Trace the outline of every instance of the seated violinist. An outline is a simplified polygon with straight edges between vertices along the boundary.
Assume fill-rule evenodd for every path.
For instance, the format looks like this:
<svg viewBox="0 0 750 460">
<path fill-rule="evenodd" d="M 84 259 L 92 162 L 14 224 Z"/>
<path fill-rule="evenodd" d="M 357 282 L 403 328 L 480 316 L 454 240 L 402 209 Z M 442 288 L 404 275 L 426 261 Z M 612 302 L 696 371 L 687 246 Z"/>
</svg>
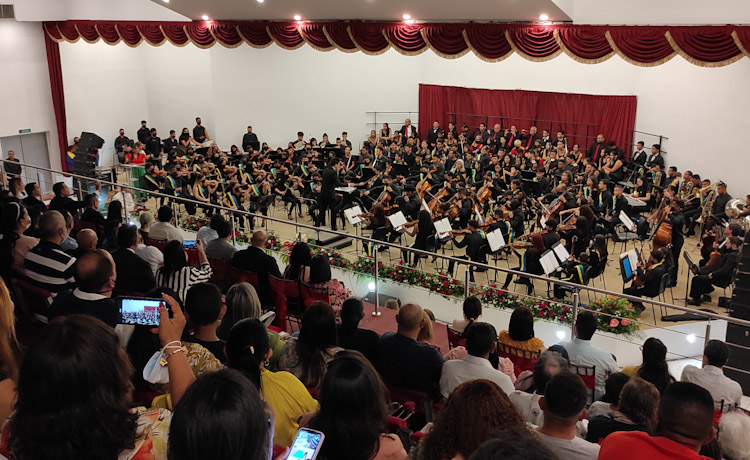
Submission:
<svg viewBox="0 0 750 460">
<path fill-rule="evenodd" d="M 577 284 L 584 285 L 588 284 L 589 257 L 587 252 L 581 252 L 576 260 L 572 255 L 569 260 L 564 266 L 561 280 Z M 565 298 L 565 290 L 559 285 L 554 285 L 554 295 L 556 299 L 560 300 Z"/>
<path fill-rule="evenodd" d="M 457 258 L 480 263 L 486 263 L 486 253 L 488 250 L 487 242 L 483 233 L 479 231 L 479 223 L 474 219 L 470 219 L 467 224 L 467 230 L 454 231 L 453 235 L 460 232 L 465 234 L 464 238 L 459 242 L 453 237 L 455 248 L 466 248 L 466 255 L 457 257 Z M 469 271 L 470 281 L 474 283 L 474 272 L 475 270 L 473 266 L 469 266 Z M 448 272 L 452 277 L 455 263 L 452 259 L 448 267 Z M 486 271 L 486 269 L 478 268 L 478 272 Z"/>
<path fill-rule="evenodd" d="M 544 273 L 540 260 L 542 254 L 546 251 L 547 247 L 544 242 L 543 236 L 539 233 L 534 233 L 529 236 L 533 247 L 527 249 L 524 253 L 521 259 L 520 264 L 515 270 L 536 275 L 543 275 Z M 519 277 L 516 284 L 523 284 L 527 286 L 527 294 L 532 296 L 534 289 L 533 283 L 527 278 Z M 514 275 L 508 274 L 502 289 L 507 289 Z"/>
<path fill-rule="evenodd" d="M 659 295 L 660 285 L 662 278 L 667 272 L 664 253 L 660 251 L 652 251 L 646 266 L 639 261 L 637 267 L 637 275 L 631 286 L 623 290 L 624 294 L 629 295 L 652 298 Z M 634 302 L 633 305 L 636 310 L 642 312 L 646 309 L 641 302 Z"/>
<path fill-rule="evenodd" d="M 732 236 L 728 240 L 725 246 L 725 253 L 722 254 L 718 267 L 713 267 L 709 264 L 699 268 L 694 264 L 690 266 L 691 271 L 696 275 L 693 279 L 690 288 L 690 299 L 688 303 L 695 306 L 700 306 L 703 301 L 710 301 L 710 293 L 714 290 L 713 286 L 724 288 L 730 284 L 738 266 L 740 257 L 739 253 L 739 249 L 742 244 L 740 238 L 736 236 Z"/>
<path fill-rule="evenodd" d="M 541 235 L 544 241 L 545 248 L 551 248 L 552 245 L 560 241 L 561 237 L 557 231 L 558 223 L 556 219 L 551 219 L 545 222 L 545 232 Z"/>
</svg>

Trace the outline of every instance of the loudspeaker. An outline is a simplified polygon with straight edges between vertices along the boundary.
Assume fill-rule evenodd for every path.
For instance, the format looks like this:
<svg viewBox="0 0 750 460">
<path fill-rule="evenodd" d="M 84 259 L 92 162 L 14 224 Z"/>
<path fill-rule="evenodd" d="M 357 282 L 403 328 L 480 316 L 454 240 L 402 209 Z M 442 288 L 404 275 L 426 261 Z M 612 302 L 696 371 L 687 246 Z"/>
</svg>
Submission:
<svg viewBox="0 0 750 460">
<path fill-rule="evenodd" d="M 86 132 L 82 132 L 79 141 L 74 162 L 74 172 L 77 174 L 92 177 L 94 176 L 94 170 L 97 164 L 98 154 L 98 150 L 103 146 L 104 140 L 96 134 Z"/>
<path fill-rule="evenodd" d="M 730 348 L 730 356 L 725 368 L 725 374 L 730 378 L 739 382 L 745 395 L 750 394 L 750 328 L 734 324 L 727 323 L 726 341 Z M 737 319 L 750 320 L 750 238 L 743 245 L 741 252 L 741 258 L 737 273 L 735 277 L 733 293 L 730 306 L 730 316 Z"/>
<path fill-rule="evenodd" d="M 91 153 L 90 150 L 95 149 L 99 149 L 103 146 L 104 140 L 100 137 L 94 133 L 82 132 L 79 138 L 78 151 L 80 152 L 82 150 Z"/>
</svg>

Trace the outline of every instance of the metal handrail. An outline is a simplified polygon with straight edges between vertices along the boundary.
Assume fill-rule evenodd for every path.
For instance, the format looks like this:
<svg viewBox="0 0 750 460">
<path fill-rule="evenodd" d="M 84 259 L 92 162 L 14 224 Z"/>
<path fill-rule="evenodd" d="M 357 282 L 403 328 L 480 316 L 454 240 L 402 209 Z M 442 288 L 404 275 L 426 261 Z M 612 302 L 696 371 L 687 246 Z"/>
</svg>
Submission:
<svg viewBox="0 0 750 460">
<path fill-rule="evenodd" d="M 430 257 L 436 257 L 456 264 L 491 270 L 566 287 L 573 289 L 575 299 L 580 291 L 586 291 L 607 296 L 613 296 L 658 307 L 662 307 L 696 315 L 703 317 L 707 320 L 722 320 L 746 327 L 750 327 L 750 321 L 666 303 L 656 300 L 628 295 L 595 287 L 582 285 L 561 280 L 468 260 L 409 247 L 345 232 L 325 229 L 326 233 L 349 238 L 381 246 L 385 246 L 399 250 Z M 239 216 L 259 218 L 286 225 L 290 225 L 316 232 L 322 231 L 319 227 L 296 222 L 292 224 L 286 220 L 242 210 L 237 210 L 224 206 L 152 191 L 118 183 L 72 173 L 63 172 L 52 169 L 24 163 L 13 162 L 13 164 L 76 178 L 83 181 L 100 183 L 124 188 L 156 197 L 162 197 L 185 203 L 190 203 L 223 211 Z M 5 163 L 9 160 L 0 159 L 3 175 Z M 375 259 L 377 268 L 377 255 Z M 574 307 L 578 307 L 574 301 Z"/>
</svg>

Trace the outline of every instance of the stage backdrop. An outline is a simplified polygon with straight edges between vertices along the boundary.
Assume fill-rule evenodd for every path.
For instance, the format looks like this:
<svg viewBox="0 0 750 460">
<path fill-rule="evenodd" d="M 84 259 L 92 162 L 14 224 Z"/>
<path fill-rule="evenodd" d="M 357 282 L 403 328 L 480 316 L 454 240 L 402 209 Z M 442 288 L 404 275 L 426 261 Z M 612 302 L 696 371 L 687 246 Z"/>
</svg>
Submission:
<svg viewBox="0 0 750 460">
<path fill-rule="evenodd" d="M 433 121 L 438 121 L 443 128 L 450 121 L 455 121 L 459 127 L 465 122 L 474 130 L 480 122 L 486 122 L 490 131 L 496 123 L 506 128 L 516 124 L 519 131 L 533 125 L 538 127 L 540 136 L 543 128 L 551 130 L 551 137 L 555 138 L 556 130 L 562 130 L 567 134 L 569 148 L 578 143 L 582 150 L 587 149 L 598 133 L 606 133 L 608 140 L 613 140 L 627 153 L 635 124 L 637 96 L 609 96 L 518 90 L 496 90 L 419 84 L 419 105 L 420 135 L 425 138 Z"/>
</svg>

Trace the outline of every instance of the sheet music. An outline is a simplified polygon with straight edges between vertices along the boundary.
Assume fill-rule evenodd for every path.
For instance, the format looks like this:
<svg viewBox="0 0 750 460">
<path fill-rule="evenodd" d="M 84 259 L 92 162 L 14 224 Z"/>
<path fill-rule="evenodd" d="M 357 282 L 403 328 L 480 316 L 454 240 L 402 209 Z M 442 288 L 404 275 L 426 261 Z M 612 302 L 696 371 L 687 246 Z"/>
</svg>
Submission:
<svg viewBox="0 0 750 460">
<path fill-rule="evenodd" d="M 401 211 L 391 214 L 388 218 L 393 228 L 398 231 L 402 231 L 404 226 L 407 222 L 407 221 L 404 215 Z"/>
<path fill-rule="evenodd" d="M 635 232 L 635 227 L 634 223 L 625 212 L 621 211 L 619 213 L 619 218 L 621 222 L 629 231 L 634 232 Z"/>
<path fill-rule="evenodd" d="M 500 229 L 495 230 L 486 234 L 486 237 L 489 245 L 492 252 L 494 252 L 498 250 L 506 245 L 503 235 Z"/>
<path fill-rule="evenodd" d="M 452 229 L 450 222 L 447 218 L 443 218 L 434 223 L 435 228 L 438 235 L 441 238 L 449 237 Z"/>
<path fill-rule="evenodd" d="M 362 219 L 358 216 L 363 213 L 362 209 L 357 204 L 353 207 L 349 208 L 344 211 L 345 216 L 350 224 L 354 226 L 362 223 Z"/>
<path fill-rule="evenodd" d="M 557 257 L 560 263 L 565 262 L 571 256 L 567 250 L 564 245 L 558 242 L 553 245 L 551 249 Z"/>
<path fill-rule="evenodd" d="M 639 257 L 637 249 L 628 250 L 625 254 L 627 257 L 631 267 L 632 272 L 636 273 L 637 266 L 638 260 L 639 262 Z"/>
<path fill-rule="evenodd" d="M 547 221 L 546 217 L 542 216 L 541 215 L 540 222 L 540 227 L 543 228 L 545 227 Z"/>
<path fill-rule="evenodd" d="M 334 191 L 346 193 L 351 193 L 355 191 L 357 189 L 354 187 L 336 187 Z"/>
<path fill-rule="evenodd" d="M 427 210 L 428 214 L 429 212 L 431 217 L 432 215 L 432 213 L 429 208 L 428 204 L 424 198 L 422 200 L 422 205 L 425 210 Z"/>
<path fill-rule="evenodd" d="M 475 215 L 476 213 L 478 223 L 482 224 L 484 223 L 484 219 L 480 212 L 477 210 L 475 210 Z"/>
<path fill-rule="evenodd" d="M 540 257 L 540 262 L 543 268 L 545 274 L 548 275 L 554 272 L 560 265 L 556 258 L 555 254 L 552 250 L 548 250 Z"/>
</svg>

